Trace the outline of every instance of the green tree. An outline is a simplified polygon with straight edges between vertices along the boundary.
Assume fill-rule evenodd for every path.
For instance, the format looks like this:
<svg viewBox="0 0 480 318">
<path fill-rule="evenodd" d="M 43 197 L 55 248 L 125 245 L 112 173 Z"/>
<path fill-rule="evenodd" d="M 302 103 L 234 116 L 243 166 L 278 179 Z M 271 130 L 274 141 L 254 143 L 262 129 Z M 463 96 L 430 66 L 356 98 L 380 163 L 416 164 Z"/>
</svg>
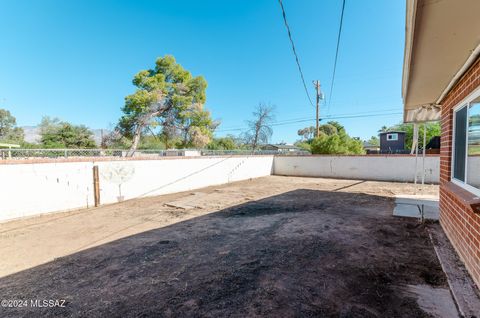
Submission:
<svg viewBox="0 0 480 318">
<path fill-rule="evenodd" d="M 337 135 L 338 134 L 346 134 L 346 132 L 345 127 L 338 122 L 336 121 L 330 121 L 325 125 L 330 125 L 336 128 Z"/>
<path fill-rule="evenodd" d="M 314 126 L 311 126 L 301 129 L 298 130 L 297 133 L 301 138 L 302 136 L 302 140 L 307 141 L 311 139 L 315 136 L 316 130 L 316 129 Z"/>
<path fill-rule="evenodd" d="M 354 139 L 350 137 L 344 137 L 337 134 L 333 135 L 327 135 L 323 133 L 318 137 L 313 139 L 311 143 L 311 149 L 310 149 L 313 154 L 363 154 L 364 152 L 362 144 L 360 140 Z"/>
<path fill-rule="evenodd" d="M 188 145 L 200 145 L 207 144 L 214 128 L 208 112 L 202 108 L 206 100 L 206 93 L 207 81 L 201 76 L 194 77 L 177 62 L 173 56 L 168 55 L 162 58 L 157 58 L 155 68 L 141 71 L 134 76 L 133 83 L 137 88 L 136 92 L 125 97 L 125 104 L 122 110 L 124 114 L 120 119 L 117 128 L 122 136 L 132 139 L 130 155 L 136 150 L 143 134 L 150 130 L 160 127 L 160 133 L 166 140 L 165 145 L 169 144 L 169 140 L 176 138 L 178 134 L 183 132 L 183 144 Z"/>
<path fill-rule="evenodd" d="M 340 128 L 340 130 L 344 129 L 342 125 L 341 126 L 338 122 L 332 121 L 331 121 L 319 126 L 319 132 L 327 135 L 331 135 L 338 134 L 339 130 Z M 297 134 L 302 137 L 302 141 L 309 143 L 315 136 L 316 134 L 316 127 L 312 126 L 311 126 L 304 128 L 297 131 Z"/>
<path fill-rule="evenodd" d="M 378 131 L 378 133 L 381 133 L 389 131 L 389 128 L 387 126 L 383 125 Z"/>
<path fill-rule="evenodd" d="M 213 138 L 209 144 L 207 145 L 207 149 L 214 150 L 234 150 L 239 148 L 235 140 L 232 136 L 229 136 L 225 137 Z"/>
<path fill-rule="evenodd" d="M 338 134 L 345 130 L 344 129 L 344 128 L 336 122 L 330 122 L 326 124 L 324 124 L 319 126 L 319 131 L 324 133 L 329 136 Z M 335 123 L 335 125 L 333 124 L 331 123 Z M 341 127 L 340 129 L 339 131 L 339 127 Z"/>
<path fill-rule="evenodd" d="M 311 149 L 311 145 L 310 142 L 306 141 L 296 141 L 294 145 L 302 150 L 309 151 L 310 153 Z"/>
<path fill-rule="evenodd" d="M 305 142 L 300 142 L 296 144 L 300 148 L 311 151 L 314 154 L 360 154 L 364 153 L 362 142 L 360 140 L 350 137 L 343 126 L 339 123 L 335 121 L 331 121 L 324 124 L 319 127 L 320 133 L 319 137 L 317 137 Z"/>
<path fill-rule="evenodd" d="M 61 121 L 57 118 L 44 117 L 40 125 L 41 144 L 46 148 L 93 148 L 97 147 L 93 138 L 93 133 L 85 125 L 74 125 L 67 122 Z"/>
<path fill-rule="evenodd" d="M 325 134 L 320 134 L 319 137 L 314 138 L 311 143 L 311 152 L 314 154 L 343 154 L 347 153 L 345 145 L 342 146 L 340 136 L 336 135 L 329 136 Z"/>
<path fill-rule="evenodd" d="M 379 138 L 376 136 L 371 136 L 369 140 L 367 140 L 367 144 L 368 143 L 371 145 L 375 146 L 379 146 L 380 144 Z"/>
<path fill-rule="evenodd" d="M 24 143 L 24 132 L 22 128 L 16 126 L 16 119 L 8 110 L 4 109 L 0 109 L 0 141 L 7 143 Z"/>
<path fill-rule="evenodd" d="M 161 139 L 157 136 L 155 135 L 143 135 L 141 139 L 138 148 L 141 149 L 165 149 L 165 145 Z"/>
<path fill-rule="evenodd" d="M 209 143 L 213 136 L 213 132 L 219 124 L 212 120 L 209 112 L 202 109 L 200 104 L 195 104 L 182 113 L 180 118 L 182 135 L 181 148 L 204 148 Z"/>
</svg>

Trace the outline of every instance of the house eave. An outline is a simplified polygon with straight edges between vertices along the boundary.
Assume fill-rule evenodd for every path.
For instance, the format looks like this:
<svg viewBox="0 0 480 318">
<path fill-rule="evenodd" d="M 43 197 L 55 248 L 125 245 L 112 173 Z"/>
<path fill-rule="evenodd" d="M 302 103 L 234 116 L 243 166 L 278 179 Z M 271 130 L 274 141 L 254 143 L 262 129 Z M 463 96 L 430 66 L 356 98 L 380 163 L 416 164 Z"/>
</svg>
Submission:
<svg viewBox="0 0 480 318">
<path fill-rule="evenodd" d="M 422 122 L 440 120 L 440 104 L 445 96 L 479 55 L 480 51 L 480 21 L 476 16 L 480 9 L 480 1 L 474 0 L 445 0 L 441 1 L 427 0 L 407 0 L 405 46 L 402 82 L 402 95 L 404 106 L 404 122 Z"/>
</svg>

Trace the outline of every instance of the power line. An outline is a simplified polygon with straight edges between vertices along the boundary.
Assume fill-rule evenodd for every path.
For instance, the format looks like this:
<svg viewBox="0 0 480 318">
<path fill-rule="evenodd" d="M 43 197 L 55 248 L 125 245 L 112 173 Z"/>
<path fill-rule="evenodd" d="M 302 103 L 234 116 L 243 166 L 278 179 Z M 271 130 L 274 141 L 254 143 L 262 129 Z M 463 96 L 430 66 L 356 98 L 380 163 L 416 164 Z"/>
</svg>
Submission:
<svg viewBox="0 0 480 318">
<path fill-rule="evenodd" d="M 393 112 L 398 110 L 400 106 L 398 107 L 379 110 L 373 110 L 360 112 L 348 113 L 340 113 L 336 114 L 328 115 L 325 117 L 319 119 L 328 119 L 332 118 L 332 116 L 336 118 L 340 118 L 342 116 L 351 116 L 369 114 L 379 115 L 375 113 L 392 112 Z M 225 130 L 232 131 L 240 131 L 246 129 L 246 126 L 242 125 L 234 125 L 236 126 L 231 126 L 227 128 L 216 130 L 217 132 L 222 131 L 227 131 Z M 293 120 L 299 120 L 306 119 L 310 120 L 310 115 L 305 114 L 305 116 L 303 117 L 289 119 L 281 120 L 280 120 L 276 123 L 281 122 L 279 123 L 287 122 Z M 315 119 L 312 120 L 315 121 Z"/>
<path fill-rule="evenodd" d="M 293 52 L 300 75 L 304 88 L 305 92 L 310 103 L 312 107 L 316 107 L 313 104 L 312 100 L 308 91 L 307 87 L 303 73 L 299 60 L 296 50 L 295 46 L 287 20 L 285 10 L 283 5 L 282 0 L 279 0 L 279 2 L 282 12 L 284 23 L 287 30 L 288 35 L 292 48 Z"/>
<path fill-rule="evenodd" d="M 387 112 L 389 113 L 367 114 L 348 114 L 328 115 L 320 119 L 321 120 L 342 119 L 355 118 L 378 117 L 382 116 L 399 115 L 403 114 L 403 112 Z M 281 121 L 275 122 L 270 125 L 272 126 L 280 126 L 305 122 L 314 121 L 317 119 L 308 117 L 309 118 L 299 118 Z M 218 132 L 241 131 L 247 128 L 247 127 L 241 128 L 227 128 L 215 131 Z"/>
<path fill-rule="evenodd" d="M 330 89 L 329 100 L 327 108 L 327 114 L 331 103 L 333 90 L 337 64 L 341 34 L 342 30 L 344 13 L 345 5 L 346 0 L 343 0 L 342 8 L 341 13 L 339 28 L 337 40 L 336 51 L 334 63 L 334 65 L 332 77 Z"/>
<path fill-rule="evenodd" d="M 323 118 L 324 119 L 335 117 L 335 118 L 339 118 L 345 116 L 368 115 L 364 117 L 366 117 L 370 114 L 375 115 L 381 115 L 385 113 L 389 114 L 393 112 L 401 114 L 398 110 L 399 107 L 395 107 L 397 108 L 393 108 L 378 110 L 373 110 L 360 112 L 348 113 L 343 113 L 328 115 Z M 290 121 L 295 120 L 310 118 L 309 114 L 304 117 L 288 119 L 277 121 L 277 123 L 280 122 L 286 122 Z M 234 126 L 229 128 L 231 128 L 231 129 L 244 127 L 246 126 Z"/>
<path fill-rule="evenodd" d="M 383 116 L 396 115 L 400 115 L 404 113 L 402 112 L 395 112 L 393 113 L 372 114 L 368 115 L 367 114 L 363 115 L 355 115 L 335 116 L 327 116 L 329 115 L 319 119 L 321 120 L 340 119 L 355 118 L 376 117 Z M 282 122 L 272 123 L 272 126 L 278 126 L 295 123 L 302 122 L 311 121 L 315 121 L 315 118 L 307 118 L 309 119 L 304 119 L 294 120 Z"/>
</svg>

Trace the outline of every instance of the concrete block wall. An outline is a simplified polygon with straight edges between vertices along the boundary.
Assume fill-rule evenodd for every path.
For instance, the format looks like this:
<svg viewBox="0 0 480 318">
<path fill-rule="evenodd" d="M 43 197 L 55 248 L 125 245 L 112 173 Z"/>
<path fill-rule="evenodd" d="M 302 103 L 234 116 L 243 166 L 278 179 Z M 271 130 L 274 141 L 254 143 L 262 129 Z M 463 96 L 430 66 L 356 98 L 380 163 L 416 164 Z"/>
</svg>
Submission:
<svg viewBox="0 0 480 318">
<path fill-rule="evenodd" d="M 100 194 L 101 204 L 118 202 L 120 196 L 126 199 L 185 191 L 203 187 L 271 175 L 274 156 L 236 156 L 229 157 L 168 158 L 157 160 L 85 161 L 81 162 L 37 162 L 31 163 L 27 160 L 11 164 L 0 164 L 0 221 L 36 215 L 45 213 L 78 209 L 94 206 L 93 183 L 93 166 L 98 164 L 100 177 Z"/>
<path fill-rule="evenodd" d="M 318 177 L 370 180 L 402 182 L 413 182 L 415 175 L 415 156 L 405 155 L 377 156 L 320 156 L 280 156 L 275 158 L 273 172 L 277 175 L 295 176 Z M 439 183 L 439 156 L 428 155 L 425 159 L 425 183 Z M 417 179 L 421 183 L 422 158 L 417 158 Z"/>
<path fill-rule="evenodd" d="M 105 158 L 94 160 L 82 158 L 55 161 L 43 160 L 0 162 L 0 221 L 46 213 L 86 208 L 94 205 L 93 184 L 93 165 L 99 166 L 100 204 L 114 203 L 118 201 L 190 190 L 274 174 L 282 175 L 408 182 L 413 181 L 415 157 L 406 156 L 277 156 L 230 156 L 228 157 L 212 157 L 145 159 L 135 158 L 127 160 L 113 160 Z M 426 159 L 427 183 L 438 182 L 439 158 L 430 156 Z M 419 172 L 422 160 L 418 159 Z M 82 162 L 67 162 L 70 160 L 79 160 Z"/>
<path fill-rule="evenodd" d="M 93 199 L 92 162 L 67 162 L 63 163 L 23 164 L 4 164 L 0 165 L 0 221 L 56 211 L 60 211 L 83 208 L 92 206 L 94 203 Z"/>
<path fill-rule="evenodd" d="M 100 190 L 101 204 L 118 202 L 119 196 L 130 199 L 186 191 L 214 185 L 222 184 L 270 175 L 272 172 L 273 156 L 236 156 L 234 157 L 205 157 L 186 159 L 177 159 L 138 161 L 124 161 L 98 162 L 100 178 Z"/>
</svg>

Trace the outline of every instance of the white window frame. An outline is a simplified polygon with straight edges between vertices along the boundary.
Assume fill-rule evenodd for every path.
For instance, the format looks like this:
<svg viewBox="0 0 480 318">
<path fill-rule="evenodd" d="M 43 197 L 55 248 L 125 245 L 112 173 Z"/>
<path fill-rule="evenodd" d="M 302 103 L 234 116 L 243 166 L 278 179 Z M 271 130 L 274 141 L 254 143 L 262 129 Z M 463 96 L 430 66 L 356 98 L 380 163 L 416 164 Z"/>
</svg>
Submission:
<svg viewBox="0 0 480 318">
<path fill-rule="evenodd" d="M 469 130 L 468 122 L 470 115 L 470 106 L 472 101 L 480 96 L 480 86 L 471 93 L 460 102 L 453 108 L 453 114 L 452 137 L 451 166 L 451 181 L 455 184 L 474 194 L 475 195 L 480 197 L 480 189 L 477 188 L 468 184 L 468 128 Z M 456 116 L 458 111 L 465 107 L 467 107 L 467 122 L 465 134 L 466 134 L 465 145 L 465 166 L 464 177 L 465 181 L 458 180 L 454 177 L 455 157 L 455 148 Z"/>
<path fill-rule="evenodd" d="M 387 133 L 386 140 L 389 141 L 398 141 L 399 137 L 398 139 L 398 133 Z M 389 136 L 394 137 L 396 138 L 393 138 L 389 139 Z"/>
</svg>

